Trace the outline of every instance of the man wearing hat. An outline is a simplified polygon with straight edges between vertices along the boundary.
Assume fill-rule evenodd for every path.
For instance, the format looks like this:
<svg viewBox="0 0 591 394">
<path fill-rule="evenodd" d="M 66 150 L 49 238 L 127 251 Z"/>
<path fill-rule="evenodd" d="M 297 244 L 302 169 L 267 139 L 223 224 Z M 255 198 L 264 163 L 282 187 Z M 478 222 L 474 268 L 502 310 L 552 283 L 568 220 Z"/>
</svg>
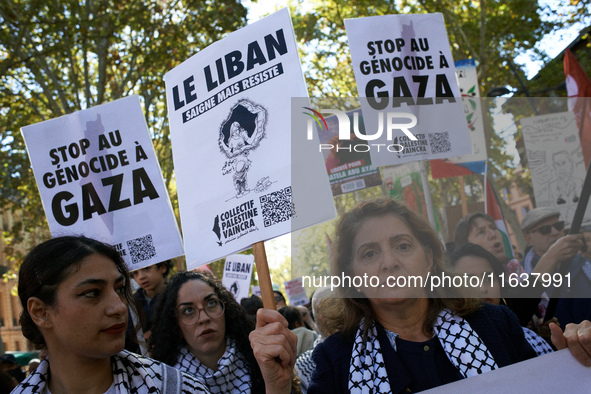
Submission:
<svg viewBox="0 0 591 394">
<path fill-rule="evenodd" d="M 564 221 L 559 221 L 560 212 L 550 207 L 542 207 L 530 210 L 524 217 L 521 224 L 525 239 L 530 247 L 524 258 L 522 264 L 526 272 L 530 274 L 542 256 L 548 251 L 549 247 L 553 244 L 563 235 Z"/>
<path fill-rule="evenodd" d="M 563 327 L 567 324 L 573 322 L 579 322 L 585 319 L 591 318 L 591 294 L 591 264 L 589 257 L 591 234 L 587 233 L 563 236 L 564 222 L 559 220 L 560 213 L 551 207 L 540 207 L 530 211 L 524 216 L 521 225 L 525 238 L 531 247 L 527 252 L 522 263 L 526 272 L 531 273 L 534 269 L 539 272 L 554 272 L 561 262 L 568 265 L 560 273 L 565 274 L 570 274 L 570 286 L 563 286 L 559 294 L 553 293 L 551 297 L 565 297 L 558 301 L 554 315 L 556 316 Z M 587 254 L 578 254 L 584 244 L 583 239 L 587 241 L 588 250 Z"/>
<path fill-rule="evenodd" d="M 570 260 L 575 257 L 583 245 L 583 235 L 579 234 L 564 236 L 563 232 L 565 225 L 564 221 L 559 221 L 560 213 L 552 207 L 541 207 L 530 210 L 524 217 L 521 223 L 521 226 L 526 240 L 531 247 L 527 252 L 522 263 L 524 268 L 527 273 L 534 271 L 541 272 L 553 272 L 557 267 L 560 262 Z M 542 261 L 541 266 L 535 269 L 541 259 Z"/>
<path fill-rule="evenodd" d="M 13 354 L 7 354 L 0 355 L 0 370 L 6 372 L 7 374 L 15 379 L 17 383 L 20 383 L 26 376 L 25 372 L 24 372 Z"/>
</svg>

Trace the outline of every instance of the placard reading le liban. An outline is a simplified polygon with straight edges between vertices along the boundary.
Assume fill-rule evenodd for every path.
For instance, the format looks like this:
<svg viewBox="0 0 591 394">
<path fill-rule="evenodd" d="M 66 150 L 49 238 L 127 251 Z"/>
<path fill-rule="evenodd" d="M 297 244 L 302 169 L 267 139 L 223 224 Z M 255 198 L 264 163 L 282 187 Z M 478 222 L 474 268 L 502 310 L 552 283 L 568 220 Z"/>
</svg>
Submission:
<svg viewBox="0 0 591 394">
<path fill-rule="evenodd" d="M 454 64 L 442 15 L 437 13 L 414 15 L 388 15 L 345 20 L 353 67 L 359 96 L 369 98 L 362 108 L 368 142 L 372 163 L 377 166 L 400 164 L 405 162 L 458 156 L 472 153 L 469 134 L 455 74 Z"/>
<path fill-rule="evenodd" d="M 222 283 L 233 295 L 236 301 L 240 302 L 244 298 L 248 298 L 249 294 L 251 280 L 254 263 L 254 255 L 235 254 L 227 257 L 225 261 L 223 274 Z"/>
<path fill-rule="evenodd" d="M 310 150 L 293 155 L 290 126 L 292 97 L 308 97 L 288 11 L 283 9 L 212 44 L 166 74 L 165 80 L 181 218 L 188 268 L 194 267 L 239 251 L 254 244 L 333 217 L 334 206 L 322 157 L 312 143 L 308 145 Z M 297 199 L 298 191 L 292 179 L 292 167 L 306 174 L 306 185 L 314 185 L 314 193 L 298 193 L 311 201 L 304 204 Z"/>
<path fill-rule="evenodd" d="M 172 258 L 183 255 L 182 242 L 142 110 L 137 95 L 122 99 L 22 128 L 23 134 L 52 235 L 83 235 L 114 245 L 121 254 L 130 270 L 134 270 Z"/>
</svg>

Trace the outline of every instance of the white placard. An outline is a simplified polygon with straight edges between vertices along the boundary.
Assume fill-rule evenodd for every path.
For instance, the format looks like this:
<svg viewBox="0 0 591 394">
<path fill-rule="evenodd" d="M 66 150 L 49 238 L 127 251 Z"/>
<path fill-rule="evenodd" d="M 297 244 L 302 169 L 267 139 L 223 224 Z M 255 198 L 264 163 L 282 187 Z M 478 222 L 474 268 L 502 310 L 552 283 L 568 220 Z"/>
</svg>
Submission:
<svg viewBox="0 0 591 394">
<path fill-rule="evenodd" d="M 300 277 L 289 281 L 285 281 L 284 283 L 287 295 L 289 300 L 289 304 L 292 306 L 305 305 L 309 303 L 309 300 L 306 294 L 305 288 L 303 287 L 302 278 Z"/>
<path fill-rule="evenodd" d="M 188 269 L 248 248 L 253 244 L 332 218 L 334 214 L 334 205 L 321 155 L 309 144 L 310 151 L 299 150 L 292 145 L 290 125 L 292 97 L 306 97 L 307 93 L 288 10 L 283 9 L 214 43 L 166 74 L 165 79 L 180 210 Z M 303 192 L 294 183 L 299 180 L 292 177 L 292 169 L 306 173 Z"/>
<path fill-rule="evenodd" d="M 575 115 L 571 112 L 564 112 L 521 119 L 522 130 L 534 192 L 537 207 L 553 207 L 561 213 L 560 219 L 565 221 L 567 228 L 572 222 L 586 174 Z M 591 224 L 591 210 L 587 209 L 582 225 Z"/>
<path fill-rule="evenodd" d="M 22 128 L 23 134 L 52 235 L 83 235 L 114 245 L 121 254 L 130 270 L 136 270 L 183 254 L 182 242 L 142 110 L 137 95 L 122 99 Z"/>
<path fill-rule="evenodd" d="M 583 393 L 588 392 L 591 385 L 591 375 L 589 369 L 576 360 L 569 350 L 565 349 L 560 351 L 545 355 L 455 382 L 429 390 L 423 392 L 430 393 L 444 394 L 492 392 L 499 393 Z"/>
<path fill-rule="evenodd" d="M 260 286 L 253 286 L 255 285 L 251 286 L 251 291 L 253 295 L 261 296 Z"/>
<path fill-rule="evenodd" d="M 251 280 L 254 263 L 254 255 L 247 255 L 237 254 L 226 257 L 222 281 L 223 285 L 233 294 L 236 301 L 240 303 L 242 298 L 248 298 L 249 294 Z"/>
<path fill-rule="evenodd" d="M 420 160 L 443 158 L 468 154 L 472 153 L 468 131 L 456 79 L 454 64 L 442 15 L 438 13 L 414 15 L 387 15 L 345 20 L 355 77 L 360 97 L 375 98 L 375 103 L 362 106 L 367 134 L 380 137 L 372 140 L 371 158 L 374 165 L 382 166 Z M 388 139 L 388 123 L 412 125 L 404 132 L 400 127 L 392 129 Z M 398 113 L 399 117 L 388 120 L 387 113 Z M 416 119 L 416 125 L 412 126 L 413 119 L 403 114 L 412 114 Z M 382 128 L 378 127 L 381 118 Z"/>
</svg>

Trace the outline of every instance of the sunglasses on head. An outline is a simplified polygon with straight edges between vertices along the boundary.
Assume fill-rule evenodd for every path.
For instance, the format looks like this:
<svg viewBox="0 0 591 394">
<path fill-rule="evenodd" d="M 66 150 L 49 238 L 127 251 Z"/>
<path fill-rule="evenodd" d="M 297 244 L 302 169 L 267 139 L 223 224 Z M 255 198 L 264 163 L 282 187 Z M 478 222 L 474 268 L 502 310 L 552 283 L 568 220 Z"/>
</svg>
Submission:
<svg viewBox="0 0 591 394">
<path fill-rule="evenodd" d="M 559 221 L 551 225 L 548 225 L 542 226 L 534 230 L 529 231 L 532 232 L 538 232 L 543 235 L 548 235 L 551 231 L 553 226 L 557 231 L 562 231 L 565 227 L 565 222 L 563 221 Z"/>
</svg>

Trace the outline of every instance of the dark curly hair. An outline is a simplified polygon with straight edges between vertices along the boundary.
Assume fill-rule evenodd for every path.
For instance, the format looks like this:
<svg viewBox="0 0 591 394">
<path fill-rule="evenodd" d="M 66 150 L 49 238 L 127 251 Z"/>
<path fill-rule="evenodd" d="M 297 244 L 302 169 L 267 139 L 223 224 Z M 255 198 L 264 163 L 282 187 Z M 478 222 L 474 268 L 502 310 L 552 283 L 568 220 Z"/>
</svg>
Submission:
<svg viewBox="0 0 591 394">
<path fill-rule="evenodd" d="M 261 372 L 250 345 L 249 334 L 255 327 L 255 321 L 253 316 L 249 316 L 234 298 L 231 292 L 226 289 L 219 280 L 207 274 L 191 271 L 182 271 L 173 276 L 161 296 L 156 309 L 152 331 L 149 342 L 149 348 L 151 357 L 172 366 L 176 364 L 181 348 L 187 345 L 180 328 L 176 314 L 179 289 L 186 283 L 192 280 L 201 280 L 213 288 L 217 296 L 225 305 L 225 310 L 224 314 L 226 331 L 225 336 L 233 339 L 236 343 L 237 348 L 246 359 L 252 384 L 252 392 L 256 393 L 265 391 L 264 381 Z"/>
<path fill-rule="evenodd" d="M 23 311 L 20 317 L 20 324 L 22 328 L 23 335 L 28 339 L 39 349 L 46 348 L 46 342 L 37 326 L 33 321 L 27 309 L 27 301 L 32 297 L 37 297 L 49 306 L 54 305 L 58 286 L 63 281 L 80 266 L 80 262 L 86 257 L 96 254 L 102 255 L 112 260 L 125 279 L 125 297 L 129 306 L 131 298 L 130 279 L 128 270 L 119 253 L 109 245 L 93 239 L 82 236 L 65 236 L 53 238 L 34 247 L 25 258 L 19 270 L 18 292 Z"/>
</svg>

